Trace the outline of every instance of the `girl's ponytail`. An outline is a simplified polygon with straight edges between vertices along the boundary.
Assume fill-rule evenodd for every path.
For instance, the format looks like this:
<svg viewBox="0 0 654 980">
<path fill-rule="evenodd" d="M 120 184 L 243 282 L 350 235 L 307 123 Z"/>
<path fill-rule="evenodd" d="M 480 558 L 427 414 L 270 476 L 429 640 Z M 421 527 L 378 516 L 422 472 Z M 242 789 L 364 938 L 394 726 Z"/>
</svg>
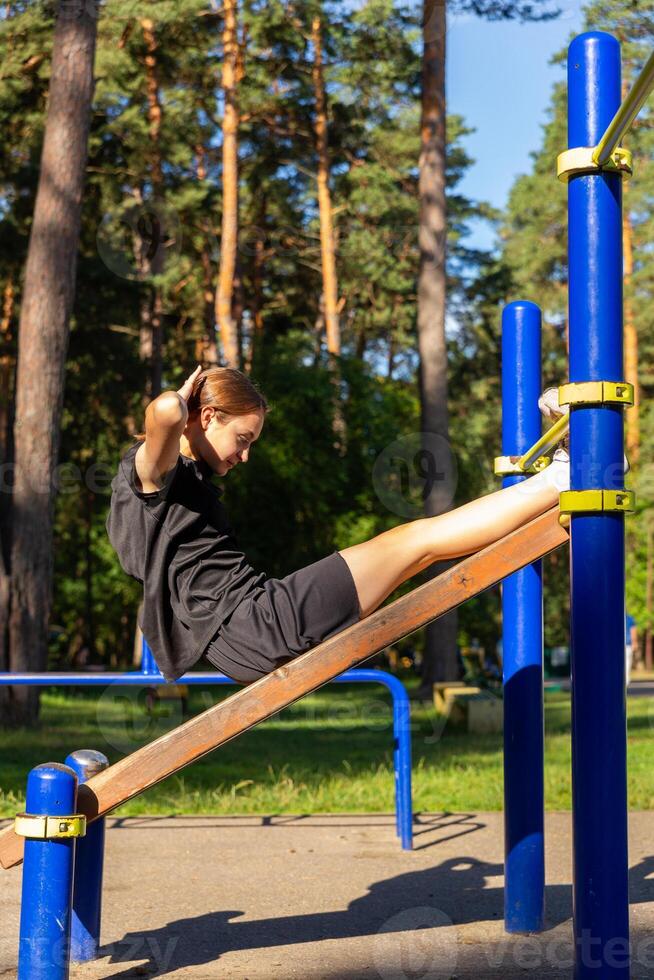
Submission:
<svg viewBox="0 0 654 980">
<path fill-rule="evenodd" d="M 205 372 L 198 377 L 194 383 L 193 391 L 188 399 L 187 404 L 189 416 L 199 412 L 201 405 L 201 396 L 207 377 L 207 373 Z"/>
</svg>

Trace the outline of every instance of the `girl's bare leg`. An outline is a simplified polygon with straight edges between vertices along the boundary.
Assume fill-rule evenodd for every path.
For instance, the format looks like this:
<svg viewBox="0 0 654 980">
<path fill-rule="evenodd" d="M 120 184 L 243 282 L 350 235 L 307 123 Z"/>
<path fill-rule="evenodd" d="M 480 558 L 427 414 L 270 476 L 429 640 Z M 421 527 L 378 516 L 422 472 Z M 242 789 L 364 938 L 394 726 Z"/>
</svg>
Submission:
<svg viewBox="0 0 654 980">
<path fill-rule="evenodd" d="M 436 517 L 419 519 L 393 528 L 368 541 L 347 548 L 340 552 L 350 569 L 357 589 L 362 618 L 368 616 L 397 587 L 438 560 L 455 558 L 478 551 L 553 507 L 558 501 L 560 489 L 566 489 L 553 471 L 560 464 L 555 463 L 544 472 L 511 487 L 497 491 Z"/>
</svg>

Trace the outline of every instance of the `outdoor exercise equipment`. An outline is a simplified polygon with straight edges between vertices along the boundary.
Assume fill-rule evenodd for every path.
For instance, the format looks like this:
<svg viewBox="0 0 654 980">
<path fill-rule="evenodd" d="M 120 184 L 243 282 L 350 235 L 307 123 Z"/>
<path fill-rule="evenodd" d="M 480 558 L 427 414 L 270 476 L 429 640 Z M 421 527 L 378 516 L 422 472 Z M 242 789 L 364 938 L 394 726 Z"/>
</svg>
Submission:
<svg viewBox="0 0 654 980">
<path fill-rule="evenodd" d="M 538 932 L 544 927 L 545 899 L 544 813 L 543 611 L 542 563 L 538 561 L 520 570 L 502 583 L 504 729 L 505 925 L 508 932 Z M 532 470 L 542 464 L 543 458 L 537 455 L 535 465 L 529 456 L 516 472 L 505 457 L 521 456 L 536 445 L 538 454 L 553 436 L 541 441 L 542 420 L 537 401 L 541 392 L 541 312 L 535 304 L 523 301 L 510 304 L 504 309 L 502 319 L 502 451 L 505 455 L 503 486 L 507 487 L 528 478 L 523 466 Z"/>
<path fill-rule="evenodd" d="M 411 850 L 413 845 L 410 703 L 406 689 L 398 677 L 382 669 L 359 669 L 347 671 L 332 679 L 335 684 L 376 684 L 386 688 L 392 699 L 392 727 L 396 828 L 396 833 L 404 850 Z M 0 685 L 63 687 L 136 687 L 149 689 L 170 687 L 159 670 L 147 642 L 143 640 L 141 670 L 124 672 L 59 672 L 55 671 L 0 673 Z M 185 686 L 212 685 L 237 685 L 234 680 L 217 671 L 196 671 L 183 675 L 179 682 Z M 91 775 L 87 766 L 83 775 L 70 760 L 65 761 L 79 772 L 81 782 Z"/>
<path fill-rule="evenodd" d="M 76 843 L 71 931 L 71 958 L 73 962 L 85 962 L 97 958 L 100 932 L 104 851 L 105 819 L 99 819 L 86 829 L 85 834 Z M 108 760 L 103 753 L 91 750 L 79 750 L 70 754 L 64 762 L 75 774 L 80 785 L 109 766 Z"/>
<path fill-rule="evenodd" d="M 623 409 L 633 403 L 633 384 L 623 379 L 622 264 L 622 180 L 632 175 L 632 154 L 619 144 L 654 86 L 654 53 L 621 104 L 620 46 L 616 39 L 602 32 L 589 32 L 574 39 L 568 51 L 568 149 L 557 158 L 557 175 L 568 184 L 569 382 L 559 388 L 559 404 L 570 406 L 571 487 L 560 495 L 560 513 L 569 515 L 571 536 L 572 795 L 573 799 L 575 979 L 629 977 L 628 825 L 626 759 L 625 659 L 624 652 L 625 590 L 624 515 L 634 510 L 634 493 L 624 488 L 623 451 Z M 507 929 L 514 925 L 513 889 L 533 912 L 532 921 L 537 923 L 541 881 L 540 802 L 507 809 L 507 845 L 511 845 L 512 822 L 524 820 L 515 839 L 516 853 L 507 850 Z M 504 637 L 523 619 L 540 631 L 540 614 L 523 572 L 524 595 L 515 609 L 516 586 L 508 585 L 508 606 L 513 618 Z M 498 471 L 518 473 L 537 462 L 538 444 L 509 469 Z M 514 885 L 511 866 L 522 859 L 530 867 L 528 883 Z M 536 729 L 527 733 L 530 756 L 541 778 Z M 511 756 L 507 768 L 507 799 L 512 796 L 515 783 Z M 522 662 L 527 665 L 529 643 L 525 635 L 519 640 Z M 508 739 L 515 724 L 510 696 Z M 569 422 L 563 417 L 557 424 L 560 436 Z M 514 921 L 525 922 L 525 908 L 521 908 Z M 536 693 L 530 689 L 530 705 L 536 709 Z M 511 650 L 510 673 L 516 664 L 515 651 Z M 529 343 L 525 321 L 521 341 Z M 515 358 L 527 357 L 525 346 Z M 520 419 L 509 418 L 520 429 Z"/>
<path fill-rule="evenodd" d="M 23 882 L 20 923 L 18 980 L 67 980 L 70 946 L 75 839 L 84 833 L 86 818 L 76 815 L 77 780 L 73 769 L 56 763 L 46 763 L 30 771 L 27 784 L 26 813 L 16 818 L 15 829 L 25 836 Z"/>
<path fill-rule="evenodd" d="M 525 573 L 505 589 L 508 605 L 529 594 L 527 609 L 536 615 L 538 571 L 528 567 L 569 540 L 559 515 L 569 515 L 571 546 L 571 610 L 575 978 L 629 978 L 624 620 L 624 514 L 634 508 L 633 493 L 623 488 L 623 408 L 633 402 L 633 387 L 622 378 L 622 217 L 621 180 L 632 173 L 631 153 L 619 144 L 654 85 L 654 55 L 620 105 L 620 47 L 612 36 L 592 31 L 573 40 L 568 57 L 568 149 L 558 157 L 557 176 L 568 183 L 570 382 L 559 389 L 559 403 L 570 405 L 570 415 L 527 449 L 533 409 L 515 392 L 515 429 L 503 439 L 504 458 L 524 453 L 501 472 L 513 478 L 543 464 L 540 456 L 570 425 L 571 489 L 562 493 L 557 507 L 413 591 L 81 784 L 75 805 L 73 771 L 50 763 L 31 772 L 26 815 L 0 834 L 0 862 L 6 869 L 26 860 L 20 956 L 52 929 L 52 908 L 40 905 L 35 913 L 31 900 L 48 873 L 43 855 L 54 854 L 66 836 L 53 902 L 61 904 L 70 887 L 74 835 L 114 808 L 471 597 L 525 568 Z M 507 929 L 524 929 L 516 869 L 534 880 L 524 893 L 535 929 L 542 920 L 542 832 L 540 787 L 542 761 L 538 760 L 534 774 L 535 806 L 507 813 Z M 535 727 L 524 728 L 514 711 L 524 669 L 526 697 L 540 718 L 536 701 L 539 670 L 535 649 L 523 634 L 505 668 L 508 720 L 507 808 L 515 797 L 518 733 L 526 732 L 525 758 L 534 761 L 541 747 Z M 65 784 L 66 814 L 34 787 L 50 780 Z M 536 315 L 523 306 L 518 318 L 524 325 Z M 44 979 L 36 970 L 18 976 Z M 46 980 L 59 980 L 51 969 Z"/>
<path fill-rule="evenodd" d="M 371 615 L 226 699 L 93 777 L 78 789 L 77 811 L 91 822 L 235 737 L 353 667 L 493 585 L 514 572 L 566 543 L 569 535 L 559 522 L 559 508 L 554 508 L 404 596 L 375 611 Z M 23 839 L 10 826 L 0 832 L 0 863 L 5 869 L 20 864 L 23 852 Z"/>
<path fill-rule="evenodd" d="M 622 179 L 629 174 L 620 147 L 607 154 L 630 124 L 652 83 L 651 58 L 645 85 L 636 84 L 620 109 L 621 79 L 619 42 L 608 34 L 593 32 L 576 37 L 568 52 L 568 139 L 570 148 L 597 146 L 588 169 L 565 174 L 565 159 L 559 165 L 560 176 L 568 178 L 570 383 L 559 394 L 570 406 L 571 490 L 561 495 L 561 509 L 571 513 L 571 629 L 574 878 L 573 891 L 576 979 L 628 977 L 629 969 L 625 660 L 625 566 L 624 513 L 633 508 L 633 494 L 623 489 L 623 407 L 633 402 L 632 389 L 623 379 L 622 265 Z"/>
</svg>

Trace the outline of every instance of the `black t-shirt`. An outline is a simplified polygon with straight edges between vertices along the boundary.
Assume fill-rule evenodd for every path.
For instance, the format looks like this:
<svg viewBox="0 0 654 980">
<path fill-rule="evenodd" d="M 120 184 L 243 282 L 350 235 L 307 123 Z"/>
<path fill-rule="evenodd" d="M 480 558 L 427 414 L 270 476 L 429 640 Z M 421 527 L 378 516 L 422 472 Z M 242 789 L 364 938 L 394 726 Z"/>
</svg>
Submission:
<svg viewBox="0 0 654 980">
<path fill-rule="evenodd" d="M 261 586 L 266 575 L 256 573 L 238 547 L 224 507 L 220 500 L 222 491 L 211 482 L 212 471 L 207 465 L 181 454 L 159 491 L 147 493 L 137 488 L 134 458 L 140 442 L 125 452 L 112 483 L 112 495 L 106 529 L 124 571 L 143 584 L 144 594 L 141 628 L 165 680 L 174 681 L 199 660 L 223 622 L 247 594 Z"/>
</svg>

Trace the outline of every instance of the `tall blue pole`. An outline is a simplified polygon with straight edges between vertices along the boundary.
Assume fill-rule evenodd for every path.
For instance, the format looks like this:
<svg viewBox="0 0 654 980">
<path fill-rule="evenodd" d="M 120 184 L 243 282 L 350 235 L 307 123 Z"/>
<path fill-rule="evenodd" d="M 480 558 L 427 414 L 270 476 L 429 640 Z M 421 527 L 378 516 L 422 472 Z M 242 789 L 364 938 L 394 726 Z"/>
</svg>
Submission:
<svg viewBox="0 0 654 980">
<path fill-rule="evenodd" d="M 571 627 L 574 880 L 574 925 L 576 949 L 575 979 L 628 977 L 628 886 L 624 621 L 625 587 L 624 515 L 615 511 L 571 515 Z M 622 316 L 622 223 L 620 174 L 602 172 L 572 176 L 568 184 L 570 381 L 623 381 Z M 620 104 L 620 44 L 610 35 L 594 32 L 581 35 L 571 43 L 568 55 L 568 147 L 595 146 Z M 618 489 L 623 485 L 623 417 L 621 407 L 579 405 L 571 408 L 571 490 Z"/>
<path fill-rule="evenodd" d="M 43 839 L 25 838 L 20 926 L 18 980 L 67 980 L 69 973 L 69 955 L 75 838 Z M 69 767 L 55 763 L 36 766 L 27 776 L 26 813 L 31 815 L 68 816 L 75 814 L 76 804 L 77 780 L 75 774 Z"/>
<path fill-rule="evenodd" d="M 504 900 L 505 928 L 510 933 L 536 932 L 543 929 L 545 904 L 544 840 L 543 628 L 542 565 L 539 561 L 509 577 L 502 585 L 504 716 L 505 882 Z M 521 455 L 540 438 L 542 424 L 538 404 L 541 387 L 541 316 L 539 307 L 525 300 L 509 304 L 504 310 L 502 321 L 502 455 Z M 510 486 L 526 478 L 516 475 L 503 477 L 503 486 Z"/>
<path fill-rule="evenodd" d="M 84 962 L 98 958 L 101 916 L 102 882 L 104 857 L 105 817 L 95 820 L 87 829 L 86 835 L 77 842 L 75 862 L 71 938 L 71 960 L 75 963 Z M 94 750 L 79 750 L 69 754 L 64 763 L 71 767 L 78 777 L 78 785 L 83 783 L 109 766 L 108 758 L 102 753 Z"/>
</svg>

